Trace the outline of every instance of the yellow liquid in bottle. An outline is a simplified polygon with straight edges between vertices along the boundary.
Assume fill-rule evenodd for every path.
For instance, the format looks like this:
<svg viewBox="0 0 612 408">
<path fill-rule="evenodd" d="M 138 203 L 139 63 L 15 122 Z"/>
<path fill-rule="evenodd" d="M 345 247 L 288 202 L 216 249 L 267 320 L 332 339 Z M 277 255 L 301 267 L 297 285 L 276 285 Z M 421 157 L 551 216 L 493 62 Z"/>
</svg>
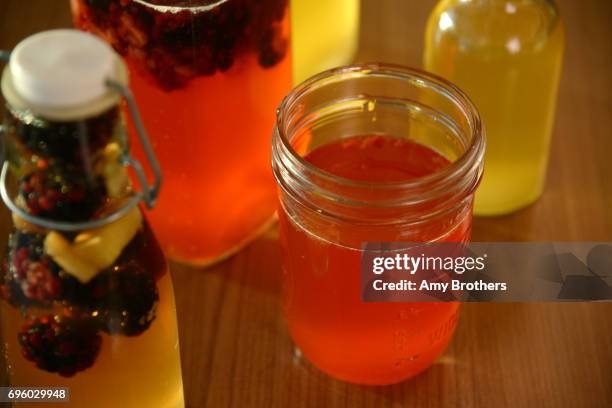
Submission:
<svg viewBox="0 0 612 408">
<path fill-rule="evenodd" d="M 483 180 L 476 194 L 475 213 L 479 215 L 495 215 L 508 213 L 526 206 L 537 200 L 543 191 L 564 45 L 564 28 L 554 5 L 544 0 L 442 0 L 430 17 L 427 28 L 424 61 L 425 69 L 448 79 L 464 90 L 474 101 L 482 117 L 487 136 L 487 147 Z"/>
<path fill-rule="evenodd" d="M 292 26 L 293 72 L 294 83 L 298 83 L 311 76 L 327 69 L 351 63 L 357 50 L 359 30 L 359 0 L 292 0 L 291 4 Z"/>
<path fill-rule="evenodd" d="M 12 387 L 64 387 L 70 389 L 69 404 L 63 402 L 42 404 L 38 402 L 15 404 L 21 408 L 36 408 L 40 407 L 53 408 L 78 407 L 97 408 L 120 407 L 126 408 L 137 407 L 184 408 L 184 403 L 177 324 L 172 284 L 168 271 L 157 283 L 160 301 L 157 307 L 156 318 L 148 329 L 139 336 L 132 337 L 102 334 L 102 346 L 93 366 L 68 378 L 39 369 L 31 362 L 22 357 L 16 331 L 22 327 L 24 319 L 19 310 L 3 301 L 0 302 L 0 331 L 4 336 L 5 343 L 0 345 L 0 350 L 6 353 L 10 382 Z"/>
</svg>

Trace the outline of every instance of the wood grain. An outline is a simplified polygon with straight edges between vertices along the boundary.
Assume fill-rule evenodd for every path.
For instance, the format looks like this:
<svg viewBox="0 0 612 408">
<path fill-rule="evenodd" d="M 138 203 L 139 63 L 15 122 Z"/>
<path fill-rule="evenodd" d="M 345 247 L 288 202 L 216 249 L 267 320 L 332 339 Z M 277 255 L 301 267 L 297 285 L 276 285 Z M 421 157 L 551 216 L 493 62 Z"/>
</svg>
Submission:
<svg viewBox="0 0 612 408">
<path fill-rule="evenodd" d="M 612 303 L 542 304 L 465 304 L 455 339 L 442 359 L 424 374 L 411 381 L 394 386 L 374 388 L 349 385 L 326 377 L 310 366 L 295 352 L 283 322 L 278 299 L 280 270 L 274 228 L 234 258 L 209 270 L 193 270 L 175 265 L 172 269 L 177 299 L 186 400 L 189 407 L 524 407 L 612 407 Z M 612 241 L 612 25 L 612 2 L 607 0 L 561 1 L 560 7 L 567 24 L 567 48 L 547 186 L 544 196 L 535 205 L 509 216 L 475 220 L 473 240 L 507 241 L 586 240 Z M 425 20 L 435 2 L 431 0 L 364 0 L 361 45 L 358 60 L 375 60 L 420 66 Z M 0 0 L 0 48 L 10 48 L 26 35 L 46 28 L 70 26 L 67 0 Z"/>
</svg>

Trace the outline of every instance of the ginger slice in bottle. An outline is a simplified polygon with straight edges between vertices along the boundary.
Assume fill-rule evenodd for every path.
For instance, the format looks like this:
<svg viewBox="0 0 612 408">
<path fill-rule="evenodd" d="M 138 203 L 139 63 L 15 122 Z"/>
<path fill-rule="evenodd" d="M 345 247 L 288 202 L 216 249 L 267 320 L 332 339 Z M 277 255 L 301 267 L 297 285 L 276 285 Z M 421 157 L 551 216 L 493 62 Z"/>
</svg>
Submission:
<svg viewBox="0 0 612 408">
<path fill-rule="evenodd" d="M 44 250 L 49 255 L 68 273 L 78 279 L 83 283 L 87 283 L 103 270 L 112 266 L 120 255 L 123 250 L 138 232 L 142 224 L 142 216 L 138 207 L 134 207 L 130 212 L 117 221 L 101 227 L 84 231 L 77 235 L 72 243 L 58 232 L 52 231 L 46 236 L 44 243 Z"/>
</svg>

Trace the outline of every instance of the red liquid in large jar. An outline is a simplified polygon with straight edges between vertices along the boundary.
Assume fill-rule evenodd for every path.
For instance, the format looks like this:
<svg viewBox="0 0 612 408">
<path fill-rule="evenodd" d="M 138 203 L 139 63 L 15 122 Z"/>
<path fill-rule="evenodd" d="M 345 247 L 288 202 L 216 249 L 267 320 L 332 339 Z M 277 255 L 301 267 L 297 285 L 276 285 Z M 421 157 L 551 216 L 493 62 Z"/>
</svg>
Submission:
<svg viewBox="0 0 612 408">
<path fill-rule="evenodd" d="M 284 275 L 284 308 L 290 332 L 296 344 L 307 359 L 320 369 L 339 379 L 364 384 L 390 384 L 409 378 L 429 367 L 444 350 L 452 337 L 457 321 L 459 304 L 455 303 L 366 303 L 361 300 L 360 271 L 361 252 L 359 248 L 363 242 L 400 242 L 407 239 L 406 227 L 390 227 L 384 231 L 353 228 L 349 225 L 319 226 L 310 219 L 306 228 L 299 216 L 291 216 L 282 209 L 280 214 Z M 376 183 L 406 181 L 428 175 L 449 165 L 449 161 L 429 148 L 405 140 L 383 136 L 364 136 L 347 139 L 316 148 L 304 157 L 308 162 L 332 174 L 345 178 Z M 464 209 L 453 213 L 416 235 L 410 234 L 410 242 L 420 241 L 461 242 L 468 240 L 471 226 L 471 204 Z M 368 218 L 368 208 L 361 212 L 361 217 Z M 372 190 L 372 199 L 378 193 Z"/>
<path fill-rule="evenodd" d="M 171 259 L 201 265 L 212 263 L 232 254 L 264 228 L 276 209 L 275 187 L 270 169 L 270 140 L 276 108 L 291 86 L 291 68 L 289 54 L 289 26 L 287 0 L 228 0 L 208 11 L 196 5 L 210 3 L 205 1 L 185 2 L 195 5 L 177 13 L 167 6 L 178 2 L 155 0 L 146 2 L 110 0 L 102 1 L 72 0 L 76 26 L 101 36 L 123 55 L 130 69 L 130 82 L 164 176 L 162 193 L 149 218 L 166 253 Z M 141 150 L 135 149 L 134 153 L 142 162 L 146 161 Z M 141 145 L 133 140 L 133 147 Z"/>
</svg>

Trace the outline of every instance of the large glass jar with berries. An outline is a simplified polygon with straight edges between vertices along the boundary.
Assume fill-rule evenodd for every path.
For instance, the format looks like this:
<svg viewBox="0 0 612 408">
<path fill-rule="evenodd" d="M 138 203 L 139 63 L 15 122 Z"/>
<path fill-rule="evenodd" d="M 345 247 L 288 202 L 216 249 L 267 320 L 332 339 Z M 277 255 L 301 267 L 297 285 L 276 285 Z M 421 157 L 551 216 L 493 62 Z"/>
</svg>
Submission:
<svg viewBox="0 0 612 408">
<path fill-rule="evenodd" d="M 140 163 L 129 155 L 119 102 L 125 99 L 138 126 L 144 150 L 152 153 L 126 83 L 127 71 L 124 64 L 108 45 L 93 36 L 74 30 L 56 30 L 37 34 L 21 42 L 12 53 L 2 76 L 2 93 L 6 101 L 2 130 L 5 154 L 0 181 L 0 192 L 10 214 L 8 230 L 0 235 L 0 244 L 5 254 L 0 274 L 0 346 L 10 385 L 16 387 L 64 387 L 69 389 L 70 407 L 183 407 L 183 399 L 176 316 L 172 285 L 164 256 L 141 210 L 140 201 L 152 207 L 160 185 L 159 169 L 153 154 L 147 156 L 156 184 L 149 186 Z M 142 183 L 138 191 L 132 186 L 126 170 L 131 164 Z"/>
<path fill-rule="evenodd" d="M 233 254 L 266 227 L 275 211 L 275 187 L 270 169 L 270 134 L 274 124 L 276 108 L 291 86 L 291 75 L 288 0 L 71 0 L 76 27 L 101 36 L 124 57 L 131 74 L 131 84 L 154 147 L 165 174 L 165 190 L 150 218 L 164 248 L 171 259 L 195 265 L 207 265 Z M 143 158 L 143 153 L 136 148 L 135 157 Z"/>
</svg>

